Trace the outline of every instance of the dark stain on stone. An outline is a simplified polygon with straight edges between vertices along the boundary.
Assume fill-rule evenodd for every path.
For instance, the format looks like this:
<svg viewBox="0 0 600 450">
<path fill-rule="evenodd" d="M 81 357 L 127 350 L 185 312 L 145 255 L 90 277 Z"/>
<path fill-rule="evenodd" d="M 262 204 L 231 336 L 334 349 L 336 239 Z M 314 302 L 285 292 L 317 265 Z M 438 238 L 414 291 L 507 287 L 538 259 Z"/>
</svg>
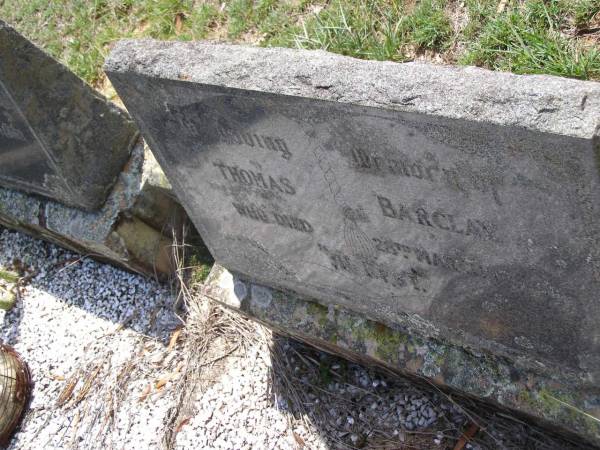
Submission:
<svg viewBox="0 0 600 450">
<path fill-rule="evenodd" d="M 575 367 L 578 367 L 577 352 L 581 339 L 579 331 L 580 318 L 577 314 L 579 309 L 576 294 L 567 287 L 558 284 L 552 274 L 536 269 L 526 267 L 504 266 L 491 269 L 496 275 L 493 279 L 469 276 L 457 277 L 450 282 L 433 303 L 429 312 L 431 318 L 449 328 L 461 330 L 479 338 L 496 342 L 519 352 L 524 352 Z"/>
</svg>

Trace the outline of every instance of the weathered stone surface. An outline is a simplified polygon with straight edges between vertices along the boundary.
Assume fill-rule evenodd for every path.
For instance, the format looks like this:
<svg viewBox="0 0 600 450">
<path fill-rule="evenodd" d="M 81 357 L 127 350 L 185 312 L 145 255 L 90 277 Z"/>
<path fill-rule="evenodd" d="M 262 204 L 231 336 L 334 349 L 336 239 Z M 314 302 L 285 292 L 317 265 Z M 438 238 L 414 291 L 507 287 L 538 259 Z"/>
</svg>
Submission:
<svg viewBox="0 0 600 450">
<path fill-rule="evenodd" d="M 70 71 L 0 20 L 0 185 L 36 193 L 88 210 L 98 209 L 104 202 L 119 173 L 128 159 L 138 132 L 128 115 L 101 96 Z"/>
<path fill-rule="evenodd" d="M 254 283 L 239 275 L 234 274 L 216 264 L 205 282 L 199 289 L 199 295 L 227 306 L 274 329 L 327 351 L 361 363 L 381 366 L 401 374 L 428 380 L 455 396 L 460 394 L 484 400 L 545 427 L 550 431 L 571 437 L 582 448 L 597 448 L 600 442 L 600 390 L 589 380 L 583 379 L 575 372 L 565 367 L 551 367 L 525 359 L 510 360 L 499 356 L 476 352 L 462 346 L 452 345 L 439 340 L 432 329 L 424 324 L 419 324 L 407 317 L 392 326 L 368 319 L 348 309 L 337 306 L 324 307 L 316 301 Z"/>
<path fill-rule="evenodd" d="M 151 153 L 140 142 L 133 149 L 131 158 L 120 175 L 104 205 L 97 211 L 86 211 L 15 190 L 0 188 L 0 224 L 23 231 L 48 240 L 83 254 L 107 261 L 146 275 L 164 277 L 173 274 L 172 247 L 172 231 L 179 228 L 185 219 L 185 212 L 170 194 L 170 188 Z M 143 206 L 161 204 L 161 210 L 154 213 Z"/>
<path fill-rule="evenodd" d="M 432 328 L 440 339 L 507 356 L 563 365 L 598 384 L 600 373 L 600 306 L 597 297 L 600 270 L 598 158 L 600 109 L 600 84 L 543 76 L 519 76 L 476 69 L 361 61 L 325 53 L 209 44 L 126 41 L 117 45 L 106 64 L 108 75 L 139 126 L 215 259 L 230 269 L 268 285 L 288 289 L 328 305 L 340 305 L 392 326 L 409 317 Z"/>
</svg>

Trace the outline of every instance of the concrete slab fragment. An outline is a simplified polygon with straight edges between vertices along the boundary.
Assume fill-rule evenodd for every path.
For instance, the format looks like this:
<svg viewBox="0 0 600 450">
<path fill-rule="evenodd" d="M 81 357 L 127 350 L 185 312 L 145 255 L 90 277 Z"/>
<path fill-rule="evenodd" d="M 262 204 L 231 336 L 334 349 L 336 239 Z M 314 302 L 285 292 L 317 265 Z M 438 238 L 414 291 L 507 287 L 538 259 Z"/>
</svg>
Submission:
<svg viewBox="0 0 600 450">
<path fill-rule="evenodd" d="M 470 351 L 462 346 L 448 345 L 428 333 L 426 329 L 418 330 L 408 319 L 391 326 L 367 319 L 362 315 L 341 307 L 325 307 L 315 300 L 263 286 L 215 265 L 204 285 L 198 290 L 201 297 L 218 302 L 279 332 L 359 363 L 379 366 L 421 382 L 426 380 L 444 391 L 449 391 L 454 399 L 462 395 L 490 402 L 501 412 L 505 407 L 510 415 L 539 424 L 549 431 L 571 439 L 576 448 L 596 448 L 600 442 L 600 422 L 596 419 L 600 414 L 600 393 L 598 388 L 565 367 L 557 369 L 537 364 L 525 359 L 513 361 L 497 356 Z"/>
<path fill-rule="evenodd" d="M 173 231 L 180 233 L 185 216 L 183 210 L 170 193 L 171 187 L 165 179 L 152 155 L 140 141 L 133 149 L 131 158 L 122 172 L 102 208 L 96 211 L 86 211 L 34 195 L 6 188 L 0 188 L 0 225 L 16 229 L 50 241 L 87 256 L 106 261 L 142 274 L 163 279 L 172 275 L 174 270 L 172 254 Z M 154 213 L 147 205 L 160 206 Z"/>
</svg>

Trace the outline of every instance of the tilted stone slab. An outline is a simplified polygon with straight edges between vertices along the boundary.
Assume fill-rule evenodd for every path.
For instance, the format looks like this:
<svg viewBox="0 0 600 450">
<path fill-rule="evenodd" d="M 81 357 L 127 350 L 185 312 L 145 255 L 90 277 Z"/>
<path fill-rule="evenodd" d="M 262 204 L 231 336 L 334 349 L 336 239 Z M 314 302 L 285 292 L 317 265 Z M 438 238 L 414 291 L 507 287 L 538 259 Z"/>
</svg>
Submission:
<svg viewBox="0 0 600 450">
<path fill-rule="evenodd" d="M 105 69 L 216 260 L 231 270 L 265 285 L 286 289 L 328 305 L 339 305 L 391 326 L 409 319 L 416 328 L 446 342 L 529 362 L 567 368 L 597 388 L 600 369 L 600 303 L 596 300 L 600 278 L 600 239 L 598 166 L 600 107 L 600 84 L 545 76 L 519 76 L 476 69 L 365 61 L 319 52 L 196 43 L 168 43 L 152 41 L 119 42 L 107 61 Z"/>
<path fill-rule="evenodd" d="M 0 20 L 0 185 L 39 194 L 88 210 L 98 209 L 104 202 L 119 173 L 128 159 L 138 131 L 128 115 L 101 96 L 70 71 Z"/>
</svg>

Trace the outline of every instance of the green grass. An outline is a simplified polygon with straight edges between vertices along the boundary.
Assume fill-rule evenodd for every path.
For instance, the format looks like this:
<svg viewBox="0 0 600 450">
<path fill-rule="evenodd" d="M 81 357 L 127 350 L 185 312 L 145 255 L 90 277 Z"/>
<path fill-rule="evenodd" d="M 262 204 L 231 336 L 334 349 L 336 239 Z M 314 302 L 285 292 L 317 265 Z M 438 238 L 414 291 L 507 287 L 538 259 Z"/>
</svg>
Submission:
<svg viewBox="0 0 600 450">
<path fill-rule="evenodd" d="M 600 15 L 600 0 L 582 0 L 574 2 L 571 12 L 574 18 L 576 25 L 582 28 L 586 26 L 588 22 L 594 18 L 595 16 Z"/>
<path fill-rule="evenodd" d="M 597 48 L 584 46 L 576 40 L 568 38 L 563 32 L 575 18 L 576 6 L 583 6 L 556 0 L 531 0 L 521 7 L 513 8 L 486 23 L 477 38 L 469 47 L 467 52 L 459 58 L 459 63 L 479 65 L 498 70 L 511 71 L 517 73 L 540 73 L 586 79 L 600 77 L 600 54 Z"/>
<path fill-rule="evenodd" d="M 301 24 L 286 30 L 285 34 L 279 38 L 279 43 L 284 45 L 288 43 L 300 48 L 311 49 L 322 49 L 342 54 L 366 59 L 391 60 L 403 60 L 404 56 L 401 51 L 401 47 L 404 43 L 403 33 L 402 8 L 397 4 L 392 4 L 385 11 L 381 9 L 380 2 L 369 1 L 365 2 L 332 3 L 330 7 L 322 9 L 316 13 L 306 15 Z"/>
<path fill-rule="evenodd" d="M 418 4 L 413 13 L 407 17 L 408 38 L 420 49 L 441 50 L 445 48 L 449 45 L 449 40 L 453 32 L 450 21 L 444 10 L 445 3 L 440 0 L 425 0 Z"/>
<path fill-rule="evenodd" d="M 269 46 L 283 46 L 325 50 L 365 59 L 406 61 L 418 58 L 473 65 L 519 73 L 544 73 L 586 79 L 600 79 L 600 34 L 589 31 L 600 26 L 600 0 L 510 0 L 502 13 L 497 12 L 499 0 L 365 0 L 361 1 L 347 0 L 232 0 L 226 1 L 198 0 L 0 0 L 0 16 L 66 64 L 80 76 L 100 88 L 104 80 L 101 68 L 114 40 L 130 37 L 147 37 L 184 40 L 215 39 Z"/>
</svg>

